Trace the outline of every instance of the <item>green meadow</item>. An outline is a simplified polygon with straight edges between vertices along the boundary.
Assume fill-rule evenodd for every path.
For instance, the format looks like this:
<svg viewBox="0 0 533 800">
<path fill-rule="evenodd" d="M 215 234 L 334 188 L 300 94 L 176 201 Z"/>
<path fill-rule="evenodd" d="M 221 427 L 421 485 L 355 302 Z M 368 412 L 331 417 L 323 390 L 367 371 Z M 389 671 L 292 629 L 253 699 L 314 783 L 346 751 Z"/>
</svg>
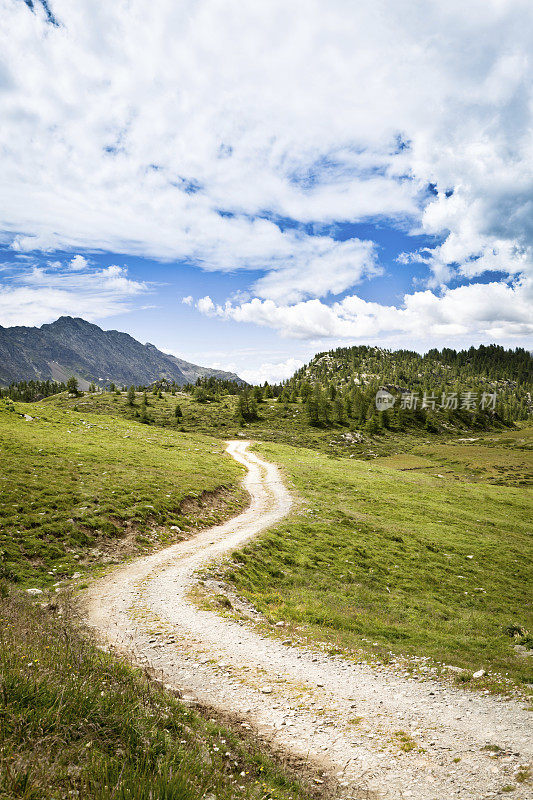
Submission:
<svg viewBox="0 0 533 800">
<path fill-rule="evenodd" d="M 270 441 L 319 450 L 333 456 L 349 455 L 363 458 L 386 455 L 412 447 L 427 440 L 428 435 L 424 430 L 414 429 L 407 434 L 402 432 L 390 432 L 381 436 L 362 436 L 346 424 L 339 424 L 333 421 L 329 426 L 310 426 L 305 406 L 301 401 L 289 401 L 281 403 L 274 399 L 266 399 L 258 404 L 258 419 L 244 423 L 237 421 L 236 414 L 238 400 L 236 395 L 224 395 L 217 401 L 198 402 L 190 393 L 178 392 L 174 395 L 165 391 L 161 397 L 147 392 L 146 422 L 151 427 L 163 427 L 186 433 L 201 434 L 225 439 L 243 437 L 258 441 Z M 78 413 L 95 412 L 138 422 L 138 415 L 142 406 L 143 394 L 137 391 L 134 406 L 130 406 L 125 392 L 85 394 L 77 399 L 64 394 L 48 398 L 43 402 L 59 409 L 70 410 L 77 409 Z M 178 404 L 182 415 L 176 419 L 175 410 Z"/>
<path fill-rule="evenodd" d="M 224 442 L 204 436 L 147 426 L 106 415 L 83 414 L 48 403 L 16 404 L 14 412 L 6 404 L 0 412 L 1 475 L 0 483 L 0 798 L 27 800 L 62 800 L 67 797 L 109 800 L 200 800 L 208 796 L 257 800 L 300 800 L 313 794 L 292 779 L 286 766 L 275 765 L 251 742 L 187 706 L 149 680 L 146 675 L 98 649 L 79 626 L 71 608 L 68 589 L 72 575 L 79 575 L 76 586 L 105 566 L 165 545 L 238 512 L 247 501 L 240 487 L 241 469 L 224 451 Z M 24 589 L 40 587 L 44 591 L 32 601 Z"/>
<path fill-rule="evenodd" d="M 503 467 L 505 447 L 494 443 L 482 452 L 479 445 L 465 457 L 466 445 L 449 445 L 454 459 L 440 446 L 425 445 L 423 469 L 419 462 L 423 457 L 408 454 L 370 461 L 328 457 L 320 452 L 274 444 L 260 444 L 257 451 L 279 464 L 301 502 L 292 515 L 236 554 L 224 575 L 237 592 L 245 596 L 272 621 L 286 621 L 283 637 L 298 632 L 360 657 L 365 651 L 382 660 L 397 655 L 428 657 L 436 662 L 465 668 L 464 679 L 481 668 L 493 674 L 493 683 L 505 686 L 507 679 L 523 687 L 533 681 L 533 659 L 518 651 L 533 647 L 531 596 L 533 555 L 531 534 L 532 492 L 521 486 L 492 484 L 495 466 Z M 511 448 L 506 480 L 516 484 L 516 452 Z M 475 480 L 468 477 L 475 463 Z M 496 472 L 499 482 L 505 471 Z"/>
<path fill-rule="evenodd" d="M 0 474 L 0 578 L 24 586 L 46 586 L 102 563 L 107 563 L 169 543 L 199 526 L 214 524 L 242 507 L 245 499 L 239 486 L 242 470 L 224 451 L 224 442 L 208 437 L 141 425 L 106 415 L 84 414 L 43 402 L 32 404 L 15 404 L 18 411 L 32 417 L 31 421 L 12 411 L 0 410 L 0 455 L 2 467 Z"/>
<path fill-rule="evenodd" d="M 0 797 L 30 800 L 88 797 L 98 800 L 198 800 L 212 795 L 219 800 L 302 800 L 313 792 L 295 783 L 286 767 L 275 764 L 243 738 L 181 703 L 142 674 L 95 647 L 70 614 L 67 588 L 74 575 L 78 586 L 105 567 L 193 534 L 197 528 L 216 523 L 242 509 L 247 501 L 240 487 L 242 469 L 224 453 L 225 439 L 238 435 L 257 440 L 257 451 L 280 466 L 297 500 L 292 514 L 213 570 L 264 613 L 267 623 L 285 622 L 283 629 L 268 625 L 274 635 L 310 642 L 352 659 L 386 662 L 399 658 L 406 669 L 463 668 L 452 676 L 466 685 L 510 692 L 517 686 L 527 691 L 532 682 L 531 429 L 524 427 L 475 435 L 388 434 L 347 441 L 345 428 L 313 429 L 302 419 L 302 404 L 263 403 L 256 423 L 236 424 L 233 396 L 207 405 L 179 395 L 148 396 L 149 425 L 135 419 L 124 395 L 106 394 L 71 398 L 60 396 L 36 403 L 3 403 L 0 412 L 0 667 L 3 681 L 0 696 Z M 34 587 L 45 591 L 32 602 L 23 590 Z M 480 668 L 488 672 L 481 682 L 471 677 Z M 177 401 L 184 417 L 174 416 Z"/>
</svg>

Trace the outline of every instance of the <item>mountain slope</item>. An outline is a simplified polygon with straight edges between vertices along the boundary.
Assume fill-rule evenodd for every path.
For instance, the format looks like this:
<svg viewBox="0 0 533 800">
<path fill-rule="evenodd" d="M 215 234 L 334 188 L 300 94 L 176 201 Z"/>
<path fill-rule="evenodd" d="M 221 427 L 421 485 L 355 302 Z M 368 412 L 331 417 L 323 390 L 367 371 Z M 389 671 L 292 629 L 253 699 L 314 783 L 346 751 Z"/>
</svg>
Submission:
<svg viewBox="0 0 533 800">
<path fill-rule="evenodd" d="M 113 330 L 105 331 L 97 326 L 82 319 L 64 316 L 50 324 L 44 324 L 40 328 L 24 327 L 0 328 L 0 384 L 23 380 L 64 380 L 74 374 L 82 383 L 92 381 L 101 383 L 113 381 L 120 384 L 147 384 L 163 378 L 179 385 L 195 381 L 199 377 L 216 377 L 239 381 L 239 377 L 231 373 L 199 366 L 162 352 L 151 344 L 142 344 L 128 334 Z"/>
</svg>

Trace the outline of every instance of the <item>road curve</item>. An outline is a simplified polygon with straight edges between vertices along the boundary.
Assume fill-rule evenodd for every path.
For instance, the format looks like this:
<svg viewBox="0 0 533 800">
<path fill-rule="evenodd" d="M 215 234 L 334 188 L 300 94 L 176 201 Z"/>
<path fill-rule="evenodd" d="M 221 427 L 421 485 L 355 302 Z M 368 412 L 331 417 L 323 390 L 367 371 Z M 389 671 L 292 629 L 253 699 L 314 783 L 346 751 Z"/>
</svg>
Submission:
<svg viewBox="0 0 533 800">
<path fill-rule="evenodd" d="M 288 514 L 293 503 L 276 466 L 248 451 L 249 442 L 231 441 L 226 451 L 247 469 L 243 483 L 251 498 L 250 506 L 238 517 L 154 554 L 134 560 L 93 583 L 82 600 L 87 621 L 103 641 L 127 653 L 134 662 L 159 670 L 165 682 L 202 703 L 236 715 L 245 728 L 254 728 L 265 740 L 307 759 L 339 781 L 341 798 L 410 798 L 414 800 L 477 800 L 498 796 L 504 786 L 512 785 L 519 767 L 532 758 L 531 725 L 523 703 L 462 691 L 435 682 L 410 679 L 386 667 L 380 669 L 294 646 L 258 634 L 251 626 L 196 607 L 188 597 L 197 570 L 241 545 Z M 522 784 L 515 795 L 523 800 L 533 797 L 532 788 Z M 498 745 L 501 754 L 497 758 L 485 745 Z"/>
</svg>

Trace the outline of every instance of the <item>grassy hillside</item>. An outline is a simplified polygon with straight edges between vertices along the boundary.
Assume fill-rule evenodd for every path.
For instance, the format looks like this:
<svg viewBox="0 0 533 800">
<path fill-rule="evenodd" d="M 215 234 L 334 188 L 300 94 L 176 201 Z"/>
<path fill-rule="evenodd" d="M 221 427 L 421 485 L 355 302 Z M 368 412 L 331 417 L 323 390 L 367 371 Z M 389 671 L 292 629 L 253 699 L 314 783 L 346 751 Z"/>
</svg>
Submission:
<svg viewBox="0 0 533 800">
<path fill-rule="evenodd" d="M 2 676 L 0 703 L 0 797 L 11 800 L 63 800 L 67 798 L 86 798 L 92 800 L 244 800 L 305 800 L 311 793 L 299 788 L 256 749 L 213 720 L 205 718 L 147 680 L 146 676 L 100 651 L 78 633 L 66 617 L 57 618 L 18 600 L 0 598 L 0 672 Z"/>
<path fill-rule="evenodd" d="M 280 441 L 329 450 L 338 447 L 341 451 L 349 442 L 343 437 L 347 430 L 345 426 L 335 426 L 330 429 L 322 429 L 309 426 L 304 406 L 300 403 L 282 404 L 271 398 L 259 404 L 259 419 L 244 424 L 236 418 L 238 397 L 224 394 L 219 400 L 210 402 L 199 402 L 190 394 L 178 391 L 175 396 L 166 391 L 159 397 L 148 391 L 147 396 L 148 404 L 146 408 L 147 422 L 150 426 L 161 426 L 189 433 L 198 432 L 226 439 L 241 435 L 248 438 Z M 143 398 L 143 393 L 136 392 L 135 406 L 129 406 L 126 393 L 115 394 L 107 392 L 95 394 L 87 394 L 77 399 L 65 394 L 51 398 L 46 401 L 55 407 L 72 410 L 76 408 L 80 413 L 95 412 L 117 416 L 137 421 Z M 355 440 L 351 444 L 359 453 L 364 451 Z M 182 416 L 175 418 L 175 405 L 179 405 Z"/>
<path fill-rule="evenodd" d="M 220 440 L 132 423 L 106 415 L 83 414 L 51 404 L 16 404 L 16 410 L 0 409 L 0 438 L 2 465 L 0 480 L 0 742 L 0 797 L 12 800 L 60 800 L 79 797 L 94 800 L 185 800 L 248 798 L 252 800 L 302 800 L 313 793 L 302 788 L 250 744 L 213 720 L 209 721 L 148 680 L 146 676 L 97 649 L 78 627 L 69 610 L 68 592 L 63 592 L 73 575 L 89 575 L 94 568 L 188 535 L 196 526 L 212 524 L 237 511 L 246 501 L 238 485 L 242 472 L 235 462 L 223 454 L 224 444 Z M 23 589 L 41 587 L 44 593 L 32 599 Z"/>
<path fill-rule="evenodd" d="M 292 629 L 350 651 L 366 650 L 383 659 L 391 653 L 427 657 L 473 671 L 485 669 L 522 684 L 533 681 L 533 659 L 518 651 L 533 647 L 530 593 L 532 583 L 531 496 L 521 487 L 486 482 L 498 465 L 497 480 L 516 483 L 516 456 L 523 461 L 528 438 L 525 434 L 512 445 L 491 443 L 483 448 L 476 442 L 470 454 L 468 444 L 449 445 L 444 455 L 442 446 L 418 448 L 423 455 L 399 454 L 392 458 L 370 462 L 331 458 L 317 452 L 273 444 L 259 446 L 260 453 L 280 464 L 304 504 L 292 516 L 237 553 L 225 573 L 226 579 L 273 621 L 284 620 L 290 624 L 281 631 L 286 638 Z"/>
<path fill-rule="evenodd" d="M 404 658 L 424 670 L 439 662 L 466 669 L 459 678 L 474 685 L 471 672 L 482 668 L 490 672 L 486 685 L 501 689 L 532 682 L 531 543 L 531 429 L 462 434 L 391 431 L 386 436 L 358 435 L 340 423 L 325 428 L 308 426 L 304 404 L 269 399 L 260 404 L 260 418 L 243 426 L 235 417 L 237 398 L 229 396 L 205 404 L 188 395 L 148 395 L 147 425 L 134 416 L 143 395 L 130 407 L 125 394 L 94 394 L 76 398 L 57 396 L 35 404 L 2 402 L 0 413 L 1 476 L 0 594 L 10 594 L 0 600 L 0 664 L 3 680 L 0 696 L 0 796 L 30 800 L 84 797 L 100 800 L 206 799 L 295 800 L 310 796 L 250 746 L 149 683 L 145 677 L 92 647 L 54 600 L 44 604 L 78 572 L 80 581 L 96 568 L 188 535 L 198 525 L 211 524 L 234 512 L 246 502 L 238 486 L 241 470 L 224 452 L 224 439 L 240 435 L 263 440 L 258 450 L 281 466 L 302 502 L 292 516 L 237 553 L 221 573 L 235 591 L 251 600 L 271 622 L 284 619 L 283 638 L 319 640 L 326 650 L 346 652 L 351 658 Z M 16 588 L 42 587 L 46 595 L 34 604 Z M 174 415 L 177 402 L 183 417 Z"/>
<path fill-rule="evenodd" d="M 170 542 L 196 526 L 213 524 L 237 510 L 246 501 L 238 485 L 242 470 L 229 456 L 223 455 L 224 443 L 204 436 L 145 426 L 101 415 L 79 413 L 42 402 L 34 404 L 16 404 L 16 410 L 34 418 L 27 421 L 17 412 L 0 409 L 0 454 L 2 466 L 0 477 L 0 577 L 21 585 L 46 586 L 85 571 L 94 565 L 108 562 Z"/>
<path fill-rule="evenodd" d="M 160 397 L 147 392 L 146 423 L 151 427 L 162 427 L 193 434 L 199 433 L 223 439 L 242 437 L 257 440 L 277 442 L 319 450 L 330 455 L 372 458 L 378 455 L 388 455 L 428 441 L 448 441 L 451 435 L 476 436 L 485 434 L 484 429 L 474 430 L 470 424 L 435 433 L 419 427 L 412 427 L 407 430 L 391 430 L 371 433 L 346 422 L 339 423 L 332 419 L 328 425 L 310 425 L 306 405 L 299 399 L 280 402 L 272 397 L 259 403 L 257 419 L 243 422 L 237 418 L 238 396 L 224 395 L 215 401 L 199 402 L 190 393 L 178 392 L 174 395 L 164 391 Z M 137 391 L 134 407 L 129 406 L 126 393 L 105 393 L 87 394 L 80 398 L 74 398 L 64 394 L 47 399 L 45 403 L 61 409 L 76 410 L 83 415 L 92 412 L 111 415 L 138 422 L 144 394 Z M 175 410 L 178 404 L 182 415 L 176 419 Z"/>
</svg>

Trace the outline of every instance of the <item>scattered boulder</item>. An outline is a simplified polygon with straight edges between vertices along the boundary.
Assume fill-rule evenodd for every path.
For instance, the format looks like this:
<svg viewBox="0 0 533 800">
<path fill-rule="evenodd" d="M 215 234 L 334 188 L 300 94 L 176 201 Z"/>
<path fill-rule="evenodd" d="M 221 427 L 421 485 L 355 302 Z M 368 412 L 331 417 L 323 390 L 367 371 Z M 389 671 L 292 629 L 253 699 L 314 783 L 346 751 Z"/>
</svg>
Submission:
<svg viewBox="0 0 533 800">
<path fill-rule="evenodd" d="M 38 588 L 30 588 L 26 590 L 27 594 L 34 596 L 43 594 L 42 590 Z"/>
</svg>

